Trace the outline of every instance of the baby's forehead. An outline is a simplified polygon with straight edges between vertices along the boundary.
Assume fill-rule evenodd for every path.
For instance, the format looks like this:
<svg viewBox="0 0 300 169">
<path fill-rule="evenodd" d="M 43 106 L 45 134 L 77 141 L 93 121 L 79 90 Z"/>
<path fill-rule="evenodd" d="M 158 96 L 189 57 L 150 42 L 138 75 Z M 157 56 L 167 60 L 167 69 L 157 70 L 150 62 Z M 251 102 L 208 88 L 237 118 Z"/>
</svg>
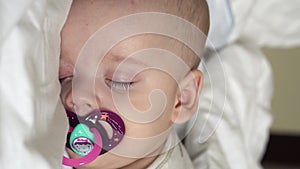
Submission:
<svg viewBox="0 0 300 169">
<path fill-rule="evenodd" d="M 190 12 L 191 4 L 187 5 L 182 5 L 187 3 L 182 3 L 182 0 L 112 0 L 114 1 L 108 0 L 92 0 L 94 1 L 86 0 L 75 0 L 72 4 L 72 8 L 70 9 L 69 18 L 74 18 L 71 20 L 77 21 L 81 21 L 79 23 L 83 23 L 84 26 L 88 26 L 91 30 L 94 27 L 99 28 L 104 25 L 109 23 L 118 18 L 132 14 L 138 13 L 149 12 L 155 12 L 166 13 L 184 18 L 186 14 L 184 14 Z M 189 2 L 194 0 L 184 0 L 184 2 Z"/>
<path fill-rule="evenodd" d="M 153 11 L 160 12 L 166 12 L 166 13 L 178 15 L 178 7 L 177 0 L 139 0 L 135 1 L 127 0 L 116 0 L 112 1 L 104 0 L 97 0 L 93 1 L 83 0 L 74 0 L 67 21 L 62 32 L 62 39 L 61 52 L 62 56 L 68 56 L 74 58 L 78 57 L 80 51 L 84 45 L 93 34 L 104 26 L 112 22 L 121 17 L 136 13 Z M 120 55 L 124 55 L 126 56 L 132 53 L 145 48 L 161 48 L 173 52 L 175 55 L 180 56 L 185 55 L 185 59 L 194 53 L 188 50 L 189 54 L 182 52 L 182 43 L 179 42 L 171 38 L 157 35 L 148 35 L 144 34 L 144 35 L 134 37 L 124 40 L 115 46 L 111 51 Z M 192 59 L 188 65 L 192 65 L 195 59 Z M 192 1 L 193 0 L 187 0 L 183 2 Z M 181 8 L 187 8 L 185 6 Z"/>
<path fill-rule="evenodd" d="M 166 56 L 168 61 L 164 64 L 165 66 L 172 65 L 173 61 L 177 61 L 179 59 L 183 60 L 179 57 L 180 55 L 180 50 L 174 50 L 180 48 L 181 44 L 168 37 L 152 34 L 144 34 L 142 35 L 135 36 L 124 40 L 117 44 L 106 54 L 102 60 L 104 64 L 108 64 L 112 63 L 117 64 L 122 64 L 126 66 L 131 65 L 138 65 L 144 67 L 142 68 L 156 67 L 161 64 L 162 60 L 166 60 Z"/>
<path fill-rule="evenodd" d="M 158 9 L 162 6 L 160 1 L 155 1 L 151 0 L 145 1 L 115 0 L 114 1 L 100 0 L 92 1 L 84 0 L 78 0 L 73 2 L 72 6 L 69 13 L 68 18 L 66 22 L 62 31 L 62 53 L 71 53 L 75 54 L 79 52 L 81 48 L 92 35 L 100 29 L 122 17 L 127 16 L 131 14 L 150 11 L 162 11 L 165 9 Z M 164 43 L 166 38 L 160 38 L 160 43 L 157 39 L 156 42 L 150 36 L 134 38 L 130 38 L 133 40 L 127 40 L 121 43 L 118 50 L 126 51 L 131 50 L 137 50 L 134 48 L 141 48 L 144 46 L 162 47 L 168 45 L 170 43 Z M 112 36 L 114 36 L 112 32 Z"/>
<path fill-rule="evenodd" d="M 130 54 L 138 51 L 141 50 L 149 48 L 157 48 L 171 51 L 174 53 L 179 55 L 179 50 L 175 50 L 182 45 L 182 43 L 170 37 L 154 34 L 142 34 L 140 35 L 134 36 L 121 41 L 113 47 L 110 51 L 111 53 L 115 53 L 119 55 L 130 55 Z"/>
<path fill-rule="evenodd" d="M 177 44 L 171 42 L 174 41 L 170 38 L 156 35 L 145 35 L 131 38 L 123 41 L 117 45 L 106 55 L 104 57 L 101 63 L 103 70 L 108 70 L 117 71 L 114 73 L 118 74 L 124 71 L 128 73 L 136 74 L 142 72 L 146 70 L 157 70 L 155 71 L 150 71 L 153 73 L 162 72 L 166 73 L 176 80 L 180 80 L 184 76 L 186 72 L 190 70 L 190 67 L 180 55 L 175 53 L 175 50 L 172 51 L 171 48 L 177 49 L 179 48 L 173 46 Z M 106 67 L 107 65 L 111 65 L 109 70 Z"/>
</svg>

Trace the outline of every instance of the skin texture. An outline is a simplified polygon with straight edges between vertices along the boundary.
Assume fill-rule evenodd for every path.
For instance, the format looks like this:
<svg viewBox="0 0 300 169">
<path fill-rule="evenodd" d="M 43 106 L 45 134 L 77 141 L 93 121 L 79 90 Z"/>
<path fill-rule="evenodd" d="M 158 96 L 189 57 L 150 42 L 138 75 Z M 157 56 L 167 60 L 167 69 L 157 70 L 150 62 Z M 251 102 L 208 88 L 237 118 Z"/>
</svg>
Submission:
<svg viewBox="0 0 300 169">
<path fill-rule="evenodd" d="M 81 91 L 76 101 L 72 95 L 72 86 L 75 66 L 81 49 L 91 35 L 104 25 L 122 16 L 139 12 L 153 11 L 166 12 L 172 14 L 180 14 L 175 4 L 171 4 L 167 1 L 135 1 L 123 0 L 109 1 L 101 0 L 95 1 L 79 0 L 75 0 L 72 5 L 68 18 L 61 34 L 62 38 L 60 66 L 60 75 L 62 89 L 61 94 L 61 98 L 64 105 L 67 110 L 75 112 L 81 117 L 96 109 L 110 110 L 119 114 L 125 123 L 126 133 L 124 140 L 116 147 L 135 147 L 137 151 L 120 149 L 120 151 L 128 151 L 125 156 L 118 152 L 109 152 L 100 156 L 90 164 L 77 168 L 145 168 L 154 161 L 164 144 L 169 130 L 173 123 L 181 123 L 186 121 L 192 116 L 196 109 L 202 80 L 201 73 L 197 70 L 186 70 L 184 66 L 178 68 L 180 73 L 175 78 L 168 74 L 169 66 L 173 66 L 173 60 L 170 60 L 163 71 L 158 69 L 150 68 L 147 60 L 134 58 L 130 61 L 128 59 L 132 53 L 149 48 L 157 48 L 166 50 L 171 52 L 184 61 L 186 65 L 191 68 L 198 64 L 196 58 L 191 51 L 180 43 L 170 38 L 157 35 L 141 35 L 129 38 L 121 42 L 112 48 L 99 64 L 97 74 L 93 77 L 95 81 L 95 95 Z M 134 110 L 140 113 L 157 114 L 157 108 L 161 103 L 154 102 L 148 97 L 153 96 L 153 91 L 160 91 L 164 96 L 164 103 L 165 107 L 161 113 L 154 121 L 146 123 L 141 123 L 126 117 L 126 113 Z M 84 71 L 84 75 L 89 76 L 89 68 L 88 65 Z M 70 156 L 73 158 L 79 157 L 71 151 L 68 151 Z M 130 104 L 123 104 L 122 99 L 129 99 Z M 152 65 L 160 62 L 156 56 Z M 154 142 L 149 143 L 140 139 L 154 140 Z M 154 96 L 154 101 L 160 99 L 160 95 Z M 144 157 L 139 154 L 155 154 Z M 123 61 L 129 61 L 124 63 L 121 67 L 118 67 Z M 114 100 L 114 96 L 118 98 L 119 101 Z M 75 83 L 81 83 L 79 80 Z M 160 136 L 163 132 L 164 136 Z"/>
</svg>

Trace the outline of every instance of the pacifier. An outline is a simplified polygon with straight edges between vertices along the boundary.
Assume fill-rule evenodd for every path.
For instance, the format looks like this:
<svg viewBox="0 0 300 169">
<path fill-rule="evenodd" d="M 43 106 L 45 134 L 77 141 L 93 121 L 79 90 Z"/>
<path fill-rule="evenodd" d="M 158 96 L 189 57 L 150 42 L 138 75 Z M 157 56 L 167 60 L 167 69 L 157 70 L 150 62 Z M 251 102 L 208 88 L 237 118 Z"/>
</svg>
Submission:
<svg viewBox="0 0 300 169">
<path fill-rule="evenodd" d="M 67 137 L 66 146 L 81 157 L 72 159 L 64 156 L 63 159 L 63 164 L 65 165 L 74 167 L 84 165 L 89 163 L 96 159 L 98 156 L 103 154 L 109 151 L 115 147 L 120 143 L 123 138 L 125 134 L 125 126 L 123 121 L 120 116 L 113 112 L 100 110 L 96 110 L 91 113 L 83 117 L 79 117 L 73 112 L 67 110 L 67 115 L 69 122 L 69 131 Z M 104 122 L 108 124 L 112 130 L 112 135 L 110 138 L 108 132 L 101 122 Z"/>
</svg>

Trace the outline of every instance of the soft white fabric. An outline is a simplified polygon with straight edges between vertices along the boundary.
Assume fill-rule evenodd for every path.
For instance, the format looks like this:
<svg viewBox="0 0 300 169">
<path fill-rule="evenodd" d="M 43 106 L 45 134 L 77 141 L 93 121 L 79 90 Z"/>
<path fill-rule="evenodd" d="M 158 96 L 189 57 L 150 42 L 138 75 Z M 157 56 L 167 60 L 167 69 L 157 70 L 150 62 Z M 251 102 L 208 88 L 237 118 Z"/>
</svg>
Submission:
<svg viewBox="0 0 300 169">
<path fill-rule="evenodd" d="M 292 0 L 288 2 L 278 0 L 264 1 L 257 1 L 251 0 L 245 1 L 231 0 L 230 5 L 233 11 L 234 25 L 229 37 L 215 34 L 217 40 L 221 42 L 228 42 L 228 43 L 217 48 L 219 54 L 208 52 L 207 57 L 204 61 L 206 66 L 204 70 L 204 85 L 199 103 L 199 114 L 197 118 L 191 120 L 187 126 L 182 126 L 179 128 L 182 136 L 187 135 L 185 142 L 188 151 L 192 157 L 196 168 L 229 169 L 254 169 L 261 168 L 260 163 L 265 148 L 272 117 L 271 116 L 270 105 L 273 87 L 272 72 L 268 62 L 260 51 L 260 47 L 291 47 L 300 45 L 300 1 L 296 0 Z M 211 30 L 218 30 L 213 27 L 217 21 L 220 25 L 224 24 L 224 10 L 211 11 L 220 17 L 213 22 Z M 210 7 L 219 4 L 212 0 L 208 0 Z M 223 79 L 222 67 L 224 70 L 225 75 Z M 222 61 L 220 66 L 218 57 Z M 216 17 L 211 17 L 211 19 L 216 19 Z M 224 105 L 224 98 L 226 98 Z"/>
<path fill-rule="evenodd" d="M 147 169 L 194 169 L 193 165 L 189 156 L 184 146 L 180 142 L 176 132 L 173 129 L 169 136 L 164 149 L 163 150 L 164 153 L 160 154 L 156 159 Z"/>
<path fill-rule="evenodd" d="M 61 157 L 64 148 L 63 144 L 67 127 L 67 121 L 59 99 L 60 87 L 57 76 L 58 72 L 60 32 L 70 5 L 70 1 L 52 0 L 0 0 L 0 50 L 1 54 L 0 59 L 0 75 L 1 79 L 0 92 L 0 112 L 0 169 L 49 169 L 60 168 L 61 164 Z"/>
<path fill-rule="evenodd" d="M 230 5 L 228 0 L 221 0 L 223 1 L 215 0 L 209 0 L 207 1 L 209 8 L 210 26 L 207 43 L 207 47 L 212 48 L 219 49 L 228 43 L 231 31 L 232 31 L 233 25 L 233 19 L 231 10 Z"/>
<path fill-rule="evenodd" d="M 206 56 L 202 61 L 204 63 L 198 68 L 203 71 L 204 83 L 199 102 L 198 116 L 194 117 L 187 125 L 178 127 L 181 139 L 185 136 L 185 145 L 192 158 L 196 169 L 257 169 L 261 168 L 260 161 L 264 152 L 268 136 L 271 123 L 271 101 L 273 85 L 272 80 L 272 72 L 270 66 L 264 56 L 259 50 L 258 42 L 244 37 L 244 26 L 249 15 L 249 11 L 253 9 L 253 1 L 232 1 L 232 4 L 222 5 L 212 0 L 208 0 L 210 10 L 219 9 L 216 11 L 211 11 L 215 17 L 211 17 L 213 23 L 210 30 L 214 30 L 215 39 L 210 41 L 214 45 L 208 45 Z M 228 27 L 230 19 L 226 19 L 230 12 L 228 6 L 233 6 L 235 14 L 233 15 L 235 23 L 233 27 Z M 221 24 L 227 29 L 227 36 L 224 36 Z M 217 46 L 217 52 L 212 48 L 216 44 L 223 44 Z M 224 3 L 229 3 L 229 1 L 221 1 Z M 231 31 L 227 28 L 234 28 Z M 227 9 L 227 15 L 224 13 Z M 229 37 L 232 39 L 228 42 Z M 218 24 L 218 28 L 214 27 Z"/>
<path fill-rule="evenodd" d="M 186 128 L 187 137 L 185 139 L 185 145 L 193 160 L 196 169 L 202 169 L 206 168 L 215 169 L 257 169 L 261 168 L 260 163 L 268 137 L 268 133 L 271 123 L 270 107 L 273 88 L 272 79 L 272 72 L 269 64 L 265 58 L 255 46 L 252 46 L 246 42 L 239 41 L 239 43 L 235 43 L 227 46 L 218 53 L 208 53 L 205 62 L 203 71 L 204 75 L 204 82 L 202 92 L 200 97 L 198 114 L 196 121 L 191 120 Z"/>
<path fill-rule="evenodd" d="M 231 0 L 231 4 L 235 22 L 233 32 L 230 37 L 231 41 L 237 40 L 241 37 L 247 38 L 248 40 L 254 42 L 260 46 L 275 47 L 283 48 L 281 47 L 292 47 L 300 45 L 300 0 L 291 0 L 287 1 L 277 0 L 270 0 L 266 1 L 260 0 L 251 0 L 245 1 L 235 0 Z"/>
</svg>

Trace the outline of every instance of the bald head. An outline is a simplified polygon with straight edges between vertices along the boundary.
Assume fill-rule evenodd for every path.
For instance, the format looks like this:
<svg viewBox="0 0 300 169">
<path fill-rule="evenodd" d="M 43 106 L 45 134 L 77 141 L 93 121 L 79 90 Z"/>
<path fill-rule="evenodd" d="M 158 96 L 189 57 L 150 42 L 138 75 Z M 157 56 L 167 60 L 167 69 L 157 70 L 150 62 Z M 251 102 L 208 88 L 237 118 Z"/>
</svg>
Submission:
<svg viewBox="0 0 300 169">
<path fill-rule="evenodd" d="M 74 57 L 78 55 L 82 47 L 90 36 L 91 36 L 100 28 L 118 18 L 135 13 L 148 12 L 160 12 L 178 16 L 190 22 L 196 26 L 206 35 L 207 35 L 209 28 L 209 23 L 208 8 L 205 0 L 74 0 L 67 20 L 62 33 L 62 48 L 61 55 Z M 175 52 L 175 53 L 183 58 L 191 68 L 196 68 L 198 65 L 200 60 L 200 56 L 196 56 L 187 46 L 180 44 L 175 40 L 171 40 L 169 43 L 173 49 L 179 49 L 181 53 Z M 161 48 L 169 50 L 170 47 L 162 47 Z"/>
</svg>

